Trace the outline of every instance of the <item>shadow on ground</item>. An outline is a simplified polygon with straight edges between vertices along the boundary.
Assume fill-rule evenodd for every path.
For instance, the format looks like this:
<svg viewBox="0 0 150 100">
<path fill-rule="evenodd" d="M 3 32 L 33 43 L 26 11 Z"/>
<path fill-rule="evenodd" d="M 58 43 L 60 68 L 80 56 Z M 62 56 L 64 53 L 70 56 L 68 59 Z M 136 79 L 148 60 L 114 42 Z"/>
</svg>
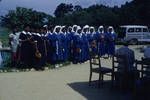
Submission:
<svg viewBox="0 0 150 100">
<path fill-rule="evenodd" d="M 73 90 L 77 92 L 81 95 L 85 97 L 85 99 L 90 100 L 133 100 L 132 95 L 131 97 L 131 93 L 129 93 L 119 92 L 118 90 L 114 89 L 111 88 L 110 82 L 105 82 L 104 85 L 99 88 L 97 86 L 97 82 L 95 81 L 90 87 L 88 84 L 88 82 L 82 82 L 70 83 L 68 84 Z"/>
</svg>

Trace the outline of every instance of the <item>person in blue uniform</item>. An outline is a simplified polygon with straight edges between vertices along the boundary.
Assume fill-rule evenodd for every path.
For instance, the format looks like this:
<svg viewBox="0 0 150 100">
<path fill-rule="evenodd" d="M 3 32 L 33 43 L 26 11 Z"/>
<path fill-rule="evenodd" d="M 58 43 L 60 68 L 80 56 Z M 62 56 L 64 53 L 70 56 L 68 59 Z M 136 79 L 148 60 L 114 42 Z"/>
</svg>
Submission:
<svg viewBox="0 0 150 100">
<path fill-rule="evenodd" d="M 110 58 L 113 54 L 114 56 L 115 50 L 115 41 L 117 37 L 117 36 L 114 31 L 114 28 L 111 26 L 109 26 L 106 34 L 106 41 L 107 39 L 106 47 L 108 55 Z"/>
<path fill-rule="evenodd" d="M 71 45 L 72 39 L 71 35 L 72 31 L 72 27 L 70 25 L 67 29 L 67 35 L 66 33 L 67 43 L 67 50 L 68 54 L 67 52 L 68 56 L 68 60 L 71 61 L 72 61 L 71 50 Z"/>
<path fill-rule="evenodd" d="M 87 37 L 89 35 L 90 37 L 89 29 L 89 25 L 85 25 L 82 30 L 82 32 L 83 36 L 82 34 L 83 42 L 83 52 L 84 50 L 83 54 L 82 58 L 83 56 L 83 62 L 87 61 L 87 59 L 88 61 L 90 57 L 89 52 L 89 45 Z"/>
<path fill-rule="evenodd" d="M 89 32 L 87 34 L 87 38 L 89 46 L 90 45 L 92 41 L 92 35 L 94 32 L 94 27 L 89 27 Z"/>
<path fill-rule="evenodd" d="M 97 55 L 97 49 L 96 40 L 94 36 L 96 35 L 95 28 L 94 27 L 90 27 L 89 31 L 90 33 L 90 37 L 88 37 L 89 46 L 91 47 L 89 47 L 90 53 L 91 53 L 95 55 Z"/>
<path fill-rule="evenodd" d="M 55 26 L 54 31 L 53 29 L 52 40 L 52 46 L 53 50 L 52 57 L 52 64 L 55 64 L 55 68 L 58 68 L 59 67 L 58 63 L 59 65 L 59 59 L 60 61 L 59 56 L 59 52 L 60 54 L 59 47 L 59 37 L 58 37 L 60 32 L 61 26 Z"/>
<path fill-rule="evenodd" d="M 105 46 L 106 45 L 105 40 L 105 36 L 104 27 L 103 26 L 99 26 L 98 31 L 98 53 L 100 57 L 103 56 L 105 56 L 106 52 L 107 52 Z"/>
<path fill-rule="evenodd" d="M 74 53 L 75 54 L 74 52 L 76 51 L 75 48 L 75 43 L 74 43 L 76 31 L 77 31 L 78 25 L 74 25 L 73 24 L 72 29 L 70 36 L 70 38 L 71 42 L 70 40 L 71 44 L 70 42 L 71 46 L 71 51 L 70 58 L 71 56 L 71 61 L 74 61 L 74 55 L 75 57 Z"/>
<path fill-rule="evenodd" d="M 52 64 L 52 56 L 53 52 L 52 43 L 52 37 L 53 33 L 51 32 L 51 28 L 50 28 L 46 35 L 47 43 L 46 42 L 47 46 L 47 58 L 46 56 L 47 60 L 47 63 Z"/>
<path fill-rule="evenodd" d="M 64 27 L 65 26 L 60 26 L 60 29 L 58 33 L 57 34 L 57 41 L 58 45 L 57 43 L 58 47 L 57 54 L 58 52 L 57 57 L 58 57 L 57 61 L 59 66 L 61 66 L 64 59 L 64 51 L 65 51 L 64 47 L 64 43 L 62 42 L 64 37 L 64 35 L 62 31 L 62 30 Z"/>
<path fill-rule="evenodd" d="M 64 53 L 65 51 L 64 46 L 64 42 L 63 42 L 65 37 L 63 32 L 62 31 L 64 27 L 65 29 L 65 26 L 61 26 L 59 34 L 57 34 L 58 40 L 58 48 L 59 48 L 58 52 L 59 54 L 58 55 L 60 64 L 61 63 L 62 63 L 64 59 Z"/>
<path fill-rule="evenodd" d="M 47 63 L 51 64 L 51 58 L 52 54 L 51 56 L 52 52 L 51 41 L 52 32 L 53 26 L 51 25 L 47 26 L 49 25 L 45 25 L 43 26 L 44 30 L 44 34 L 45 32 L 44 36 L 44 40 L 45 44 L 44 43 L 45 47 L 45 55 L 46 57 L 45 58 Z"/>
<path fill-rule="evenodd" d="M 62 51 L 63 55 L 62 53 L 63 57 L 62 61 L 65 62 L 68 60 L 68 54 L 69 50 L 68 47 L 69 43 L 68 45 L 68 39 L 66 30 L 66 26 L 62 26 L 61 29 L 60 33 L 61 37 Z"/>
<path fill-rule="evenodd" d="M 78 25 L 77 30 L 74 37 L 74 50 L 73 54 L 74 52 L 73 61 L 74 64 L 81 63 L 83 62 L 83 56 L 82 58 L 83 54 L 83 51 L 84 53 L 83 48 L 83 44 L 82 31 L 80 25 L 79 27 Z"/>
</svg>

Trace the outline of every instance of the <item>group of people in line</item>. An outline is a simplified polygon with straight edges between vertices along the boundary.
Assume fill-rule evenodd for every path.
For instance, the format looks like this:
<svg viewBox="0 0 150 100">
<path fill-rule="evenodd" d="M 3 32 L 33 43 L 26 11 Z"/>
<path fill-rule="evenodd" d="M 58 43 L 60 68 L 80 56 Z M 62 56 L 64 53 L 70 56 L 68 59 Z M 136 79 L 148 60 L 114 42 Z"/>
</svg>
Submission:
<svg viewBox="0 0 150 100">
<path fill-rule="evenodd" d="M 95 52 L 97 55 L 102 56 L 108 55 L 109 56 L 113 55 L 115 52 L 115 41 L 117 37 L 112 26 L 109 26 L 106 31 L 103 26 L 99 26 L 97 30 L 93 27 L 88 25 L 83 26 L 83 28 L 77 25 L 69 26 L 56 26 L 53 28 L 49 29 L 47 25 L 45 25 L 41 28 L 37 27 L 32 27 L 28 25 L 24 25 L 24 29 L 22 32 L 18 32 L 15 27 L 13 32 L 9 35 L 11 49 L 12 51 L 12 58 L 13 66 L 17 64 L 15 63 L 18 62 L 25 66 L 22 66 L 26 68 L 31 68 L 33 67 L 38 70 L 43 69 L 46 63 L 54 64 L 56 68 L 57 67 L 63 62 L 69 61 L 74 63 L 75 64 L 79 63 L 83 63 L 90 59 L 90 52 Z"/>
</svg>

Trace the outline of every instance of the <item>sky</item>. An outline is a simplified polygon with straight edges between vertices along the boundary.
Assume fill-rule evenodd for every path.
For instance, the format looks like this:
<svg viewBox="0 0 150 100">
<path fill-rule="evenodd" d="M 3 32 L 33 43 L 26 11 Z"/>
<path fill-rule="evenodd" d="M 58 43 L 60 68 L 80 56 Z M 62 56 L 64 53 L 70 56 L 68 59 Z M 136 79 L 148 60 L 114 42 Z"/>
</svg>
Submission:
<svg viewBox="0 0 150 100">
<path fill-rule="evenodd" d="M 32 8 L 35 10 L 45 12 L 45 13 L 53 15 L 54 12 L 57 6 L 61 3 L 68 3 L 68 4 L 72 3 L 74 5 L 81 5 L 83 7 L 89 7 L 90 5 L 97 4 L 103 4 L 111 6 L 118 5 L 119 7 L 122 3 L 123 4 L 128 1 L 129 2 L 133 0 L 1 0 L 0 5 L 0 15 L 4 15 L 7 14 L 8 10 L 12 10 L 16 8 L 17 6 L 21 7 Z"/>
</svg>

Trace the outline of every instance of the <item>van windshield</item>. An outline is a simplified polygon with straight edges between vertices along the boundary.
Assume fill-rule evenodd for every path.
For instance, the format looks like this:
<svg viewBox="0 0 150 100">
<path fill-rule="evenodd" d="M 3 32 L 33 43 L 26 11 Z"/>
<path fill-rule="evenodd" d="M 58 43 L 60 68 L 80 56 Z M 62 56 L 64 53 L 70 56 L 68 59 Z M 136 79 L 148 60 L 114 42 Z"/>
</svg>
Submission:
<svg viewBox="0 0 150 100">
<path fill-rule="evenodd" d="M 118 32 L 118 38 L 124 38 L 126 35 L 126 28 L 121 27 Z"/>
</svg>

